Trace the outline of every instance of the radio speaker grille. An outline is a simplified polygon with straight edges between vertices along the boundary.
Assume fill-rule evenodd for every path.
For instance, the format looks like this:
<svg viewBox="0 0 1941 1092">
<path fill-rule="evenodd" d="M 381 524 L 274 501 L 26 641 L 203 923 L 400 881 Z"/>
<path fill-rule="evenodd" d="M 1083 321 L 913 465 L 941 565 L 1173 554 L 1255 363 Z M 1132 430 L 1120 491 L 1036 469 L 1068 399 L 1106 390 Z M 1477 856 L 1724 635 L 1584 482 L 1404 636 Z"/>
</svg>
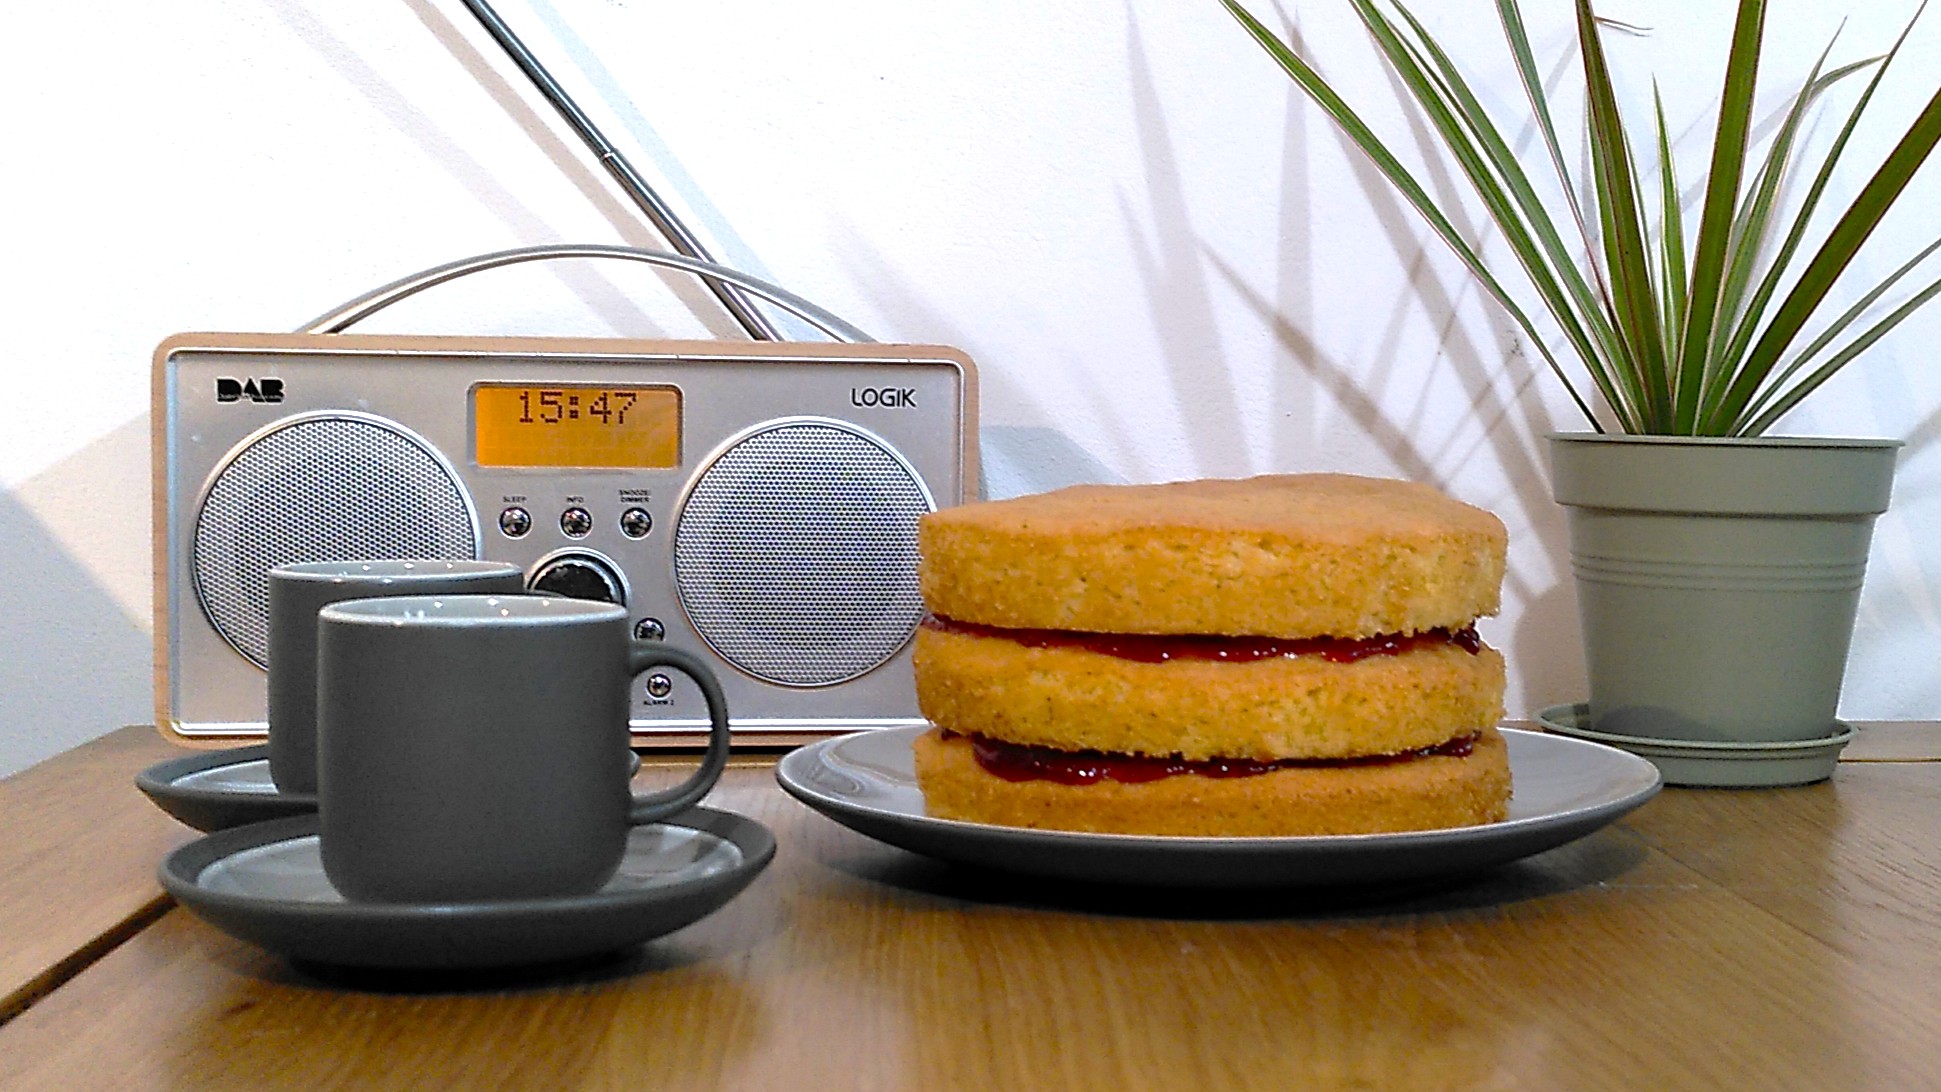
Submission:
<svg viewBox="0 0 1941 1092">
<path fill-rule="evenodd" d="M 448 466 L 419 439 L 379 419 L 330 415 L 297 419 L 274 428 L 240 447 L 218 471 L 197 514 L 191 563 L 194 586 L 204 612 L 221 636 L 257 666 L 268 666 L 268 570 L 284 563 L 398 558 L 469 559 L 479 556 L 475 523 L 466 494 Z"/>
<path fill-rule="evenodd" d="M 916 522 L 934 505 L 909 464 L 875 438 L 839 425 L 817 421 L 775 423 L 730 446 L 696 479 L 676 523 L 673 566 L 681 603 L 700 636 L 723 658 L 760 679 L 797 688 L 829 685 L 859 676 L 893 657 L 911 637 L 924 612 L 916 584 Z"/>
</svg>

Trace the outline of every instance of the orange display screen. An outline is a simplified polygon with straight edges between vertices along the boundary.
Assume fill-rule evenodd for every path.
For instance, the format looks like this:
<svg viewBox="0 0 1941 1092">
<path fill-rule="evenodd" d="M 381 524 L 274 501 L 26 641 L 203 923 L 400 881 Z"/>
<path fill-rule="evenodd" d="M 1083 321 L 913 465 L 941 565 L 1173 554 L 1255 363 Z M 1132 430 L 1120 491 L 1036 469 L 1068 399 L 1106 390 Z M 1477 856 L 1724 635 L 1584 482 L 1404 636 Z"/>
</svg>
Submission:
<svg viewBox="0 0 1941 1092">
<path fill-rule="evenodd" d="M 566 468 L 672 468 L 679 465 L 681 448 L 681 394 L 676 388 L 590 385 L 481 384 L 473 389 L 474 457 L 479 466 Z"/>
</svg>

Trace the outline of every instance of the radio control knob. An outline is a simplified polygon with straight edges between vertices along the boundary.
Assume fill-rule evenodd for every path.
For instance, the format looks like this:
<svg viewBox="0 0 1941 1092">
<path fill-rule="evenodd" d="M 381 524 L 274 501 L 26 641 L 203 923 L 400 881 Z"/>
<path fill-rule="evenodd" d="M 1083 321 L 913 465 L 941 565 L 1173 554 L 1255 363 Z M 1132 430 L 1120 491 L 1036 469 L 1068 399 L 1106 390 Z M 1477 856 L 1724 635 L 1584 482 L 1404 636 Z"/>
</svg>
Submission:
<svg viewBox="0 0 1941 1092">
<path fill-rule="evenodd" d="M 565 510 L 560 517 L 560 526 L 563 532 L 570 537 L 581 538 L 590 533 L 594 525 L 593 517 L 585 508 L 573 507 Z"/>
<path fill-rule="evenodd" d="M 512 538 L 522 537 L 530 530 L 532 522 L 530 515 L 523 507 L 509 506 L 499 514 L 499 526 L 503 534 Z"/>
<path fill-rule="evenodd" d="M 625 604 L 624 586 L 619 576 L 607 563 L 593 556 L 575 554 L 557 558 L 543 565 L 534 575 L 529 584 L 529 590 L 571 598 Z"/>
</svg>

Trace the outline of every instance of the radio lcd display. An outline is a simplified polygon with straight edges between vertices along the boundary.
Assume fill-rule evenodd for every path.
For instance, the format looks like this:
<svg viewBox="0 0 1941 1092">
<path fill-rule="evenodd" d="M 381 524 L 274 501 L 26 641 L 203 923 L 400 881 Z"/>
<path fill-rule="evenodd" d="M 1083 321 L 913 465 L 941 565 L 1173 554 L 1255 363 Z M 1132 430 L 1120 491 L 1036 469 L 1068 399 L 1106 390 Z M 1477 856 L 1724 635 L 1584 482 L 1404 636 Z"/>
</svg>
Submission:
<svg viewBox="0 0 1941 1092">
<path fill-rule="evenodd" d="M 472 389 L 475 461 L 482 467 L 601 468 L 664 469 L 679 466 L 682 439 L 681 394 L 675 387 L 655 386 L 481 384 Z"/>
</svg>

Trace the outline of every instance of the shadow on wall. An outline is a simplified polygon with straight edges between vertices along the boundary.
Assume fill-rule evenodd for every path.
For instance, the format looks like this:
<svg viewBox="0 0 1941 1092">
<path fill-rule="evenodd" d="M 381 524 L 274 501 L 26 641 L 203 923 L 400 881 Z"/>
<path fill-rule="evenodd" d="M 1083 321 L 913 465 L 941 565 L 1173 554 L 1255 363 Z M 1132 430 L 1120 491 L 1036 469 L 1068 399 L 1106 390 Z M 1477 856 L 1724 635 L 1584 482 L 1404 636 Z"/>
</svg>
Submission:
<svg viewBox="0 0 1941 1092">
<path fill-rule="evenodd" d="M 1436 365 L 1461 386 L 1470 417 L 1482 425 L 1481 444 L 1502 472 L 1510 493 L 1496 507 L 1513 501 L 1519 511 L 1505 521 L 1528 532 L 1529 543 L 1514 542 L 1504 582 L 1505 605 L 1516 612 L 1514 626 L 1483 631 L 1515 664 L 1505 714 L 1514 720 L 1582 692 L 1583 668 L 1577 638 L 1575 588 L 1567 581 L 1538 583 L 1517 560 L 1520 552 L 1567 558 L 1567 535 L 1551 497 L 1541 437 L 1556 428 L 1544 406 L 1537 383 L 1546 380 L 1500 313 L 1480 339 L 1454 318 L 1479 291 L 1468 276 L 1447 284 L 1430 256 L 1440 245 L 1422 236 L 1418 220 L 1347 138 L 1330 127 L 1323 132 L 1343 147 L 1360 193 L 1381 225 L 1380 238 L 1407 277 L 1407 286 L 1390 306 L 1370 306 L 1370 316 L 1388 316 L 1376 344 L 1356 359 L 1333 354 L 1309 333 L 1316 324 L 1313 284 L 1318 271 L 1293 256 L 1317 220 L 1317 192 L 1307 170 L 1307 147 L 1316 137 L 1307 126 L 1307 99 L 1290 86 L 1284 93 L 1281 203 L 1277 225 L 1285 253 L 1272 296 L 1265 295 L 1209 248 L 1192 257 L 1200 281 L 1218 279 L 1271 331 L 1285 361 L 1283 391 L 1293 390 L 1291 373 L 1305 372 L 1309 392 L 1326 395 L 1406 476 L 1463 499 L 1452 479 L 1477 453 L 1460 450 L 1429 415 L 1430 402 L 1393 397 L 1422 383 L 1401 352 L 1402 318 L 1413 306 L 1440 319 Z M 1159 193 L 1183 186 L 1155 98 L 1147 94 L 1141 132 L 1147 136 L 1150 188 Z M 1425 183 L 1450 208 L 1459 186 L 1436 155 L 1425 155 Z M 1174 291 L 1149 275 L 1154 306 Z M 1434 139 L 1412 116 L 1412 138 L 1426 148 Z M 1193 226 L 1181 215 L 1170 235 L 1191 238 Z M 1145 70 L 1137 33 L 1132 38 L 1134 71 Z M 1458 229 L 1469 238 L 1488 234 L 1458 217 Z"/>
<path fill-rule="evenodd" d="M 1059 431 L 1050 428 L 1022 426 L 984 426 L 980 431 L 980 453 L 981 457 L 980 492 L 986 498 L 995 500 L 1049 491 L 1077 484 L 1123 484 L 1123 479 Z"/>
<path fill-rule="evenodd" d="M 535 240 L 553 237 L 545 215 L 499 182 L 432 113 L 419 107 L 398 85 L 371 65 L 358 47 L 334 36 L 324 22 L 297 5 L 272 5 L 272 11 L 332 69 L 342 77 L 345 93 L 363 95 L 401 137 L 423 151 L 423 163 L 445 168 L 477 203 L 509 228 L 508 237 Z M 459 64 L 477 80 L 481 91 L 495 101 L 616 231 L 619 243 L 662 250 L 665 245 L 635 210 L 614 191 L 583 148 L 560 137 L 545 114 L 530 101 L 525 87 L 511 83 L 453 22 L 428 0 L 410 0 L 409 7 Z M 659 329 L 638 304 L 638 291 L 614 282 L 600 266 L 614 263 L 548 262 L 562 282 L 614 319 L 620 329 Z M 737 337 L 741 331 L 714 305 L 701 282 L 683 273 L 661 272 L 661 281 L 715 336 Z"/>
<path fill-rule="evenodd" d="M 1320 438 L 1296 411 L 1318 397 L 1327 396 L 1407 477 L 1455 493 L 1451 478 L 1480 453 L 1457 448 L 1421 402 L 1397 411 L 1394 392 L 1420 385 L 1421 376 L 1403 363 L 1401 317 L 1414 305 L 1433 315 L 1456 316 L 1478 289 L 1466 278 L 1447 284 L 1410 212 L 1350 147 L 1360 187 L 1382 225 L 1381 242 L 1407 274 L 1408 284 L 1390 306 L 1370 305 L 1369 314 L 1388 316 L 1381 338 L 1358 359 L 1337 356 L 1312 337 L 1316 277 L 1301 245 L 1317 214 L 1316 192 L 1307 172 L 1305 102 L 1293 88 L 1286 91 L 1282 187 L 1275 229 L 1286 243 L 1271 293 L 1263 293 L 1198 236 L 1175 142 L 1168 128 L 1135 19 L 1129 14 L 1128 60 L 1153 225 L 1144 229 L 1129 200 L 1121 197 L 1126 236 L 1152 321 L 1161 371 L 1151 395 L 1179 407 L 1188 459 L 1205 474 L 1223 475 L 1315 469 Z M 1479 338 L 1464 324 L 1445 318 L 1438 341 L 1438 364 L 1461 386 L 1469 415 L 1482 424 L 1481 452 L 1501 468 L 1517 512 L 1507 521 L 1525 528 L 1529 538 L 1516 551 L 1557 559 L 1569 555 L 1564 523 L 1551 497 L 1541 436 L 1555 428 L 1540 397 L 1544 377 L 1521 350 L 1516 333 L 1500 318 Z M 1519 684 L 1507 699 L 1509 717 L 1522 718 L 1549 704 L 1581 699 L 1585 687 L 1572 583 L 1531 574 L 1514 557 L 1504 587 L 1515 621 L 1488 634 L 1515 662 Z M 1146 472 L 1153 453 L 1132 437 L 1103 452 L 1087 451 L 1059 428 L 986 425 L 982 428 L 985 496 L 997 499 L 1079 483 L 1125 481 L 1107 461 L 1139 480 L 1158 480 Z M 1213 297 L 1223 289 L 1269 331 L 1280 349 L 1269 376 L 1268 401 L 1278 425 L 1263 467 L 1235 458 L 1232 424 L 1251 410 L 1224 351 Z M 853 231 L 841 252 L 860 283 L 873 285 L 885 312 L 904 316 L 903 329 L 951 345 L 976 344 L 945 312 L 906 287 L 911 280 Z M 986 406 L 1034 405 L 1033 391 L 1010 360 L 982 359 L 980 372 Z M 1094 418 L 1113 419 L 1115 390 L 1103 382 L 1076 392 Z M 1431 179 L 1444 192 L 1458 184 L 1443 171 Z M 1039 417 L 1057 418 L 1048 406 L 1037 405 Z M 1433 139 L 1417 127 L 1417 141 Z"/>
<path fill-rule="evenodd" d="M 152 720 L 152 647 L 149 633 L 95 577 L 89 565 L 63 547 L 56 535 L 12 492 L 0 492 L 0 557 L 7 559 L 6 578 L 0 585 L 0 616 L 5 616 L 8 655 L 0 659 L 0 776 L 5 776 L 129 723 L 146 723 Z M 147 523 L 145 503 L 134 508 L 144 518 L 117 525 L 117 533 L 139 533 Z M 120 509 L 119 498 L 96 498 L 106 507 Z M 132 470 L 136 480 L 147 480 L 146 464 Z"/>
</svg>

